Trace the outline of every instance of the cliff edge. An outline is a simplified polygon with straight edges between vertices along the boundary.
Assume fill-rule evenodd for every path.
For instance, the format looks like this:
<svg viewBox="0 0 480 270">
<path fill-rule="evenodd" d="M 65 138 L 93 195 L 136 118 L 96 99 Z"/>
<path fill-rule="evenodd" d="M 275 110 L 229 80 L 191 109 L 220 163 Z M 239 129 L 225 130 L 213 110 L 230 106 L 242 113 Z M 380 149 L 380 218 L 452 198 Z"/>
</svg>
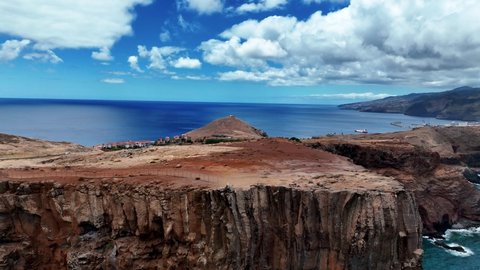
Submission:
<svg viewBox="0 0 480 270">
<path fill-rule="evenodd" d="M 353 162 L 380 174 L 394 178 L 403 183 L 406 188 L 415 194 L 423 224 L 424 234 L 441 234 L 452 226 L 461 227 L 480 226 L 480 190 L 474 183 L 479 180 L 478 173 L 480 169 L 480 127 L 426 127 L 403 132 L 380 134 L 338 136 L 319 138 L 304 142 L 311 147 L 324 150 L 350 158 Z"/>
<path fill-rule="evenodd" d="M 5 157 L 0 162 L 0 266 L 7 269 L 301 269 L 421 269 L 421 221 L 414 196 L 393 178 L 378 175 L 353 164 L 345 158 L 280 139 L 261 139 L 257 140 L 217 145 L 169 146 L 111 152 L 89 151 L 71 153 L 67 155 L 30 157 L 27 161 L 16 163 Z"/>
</svg>

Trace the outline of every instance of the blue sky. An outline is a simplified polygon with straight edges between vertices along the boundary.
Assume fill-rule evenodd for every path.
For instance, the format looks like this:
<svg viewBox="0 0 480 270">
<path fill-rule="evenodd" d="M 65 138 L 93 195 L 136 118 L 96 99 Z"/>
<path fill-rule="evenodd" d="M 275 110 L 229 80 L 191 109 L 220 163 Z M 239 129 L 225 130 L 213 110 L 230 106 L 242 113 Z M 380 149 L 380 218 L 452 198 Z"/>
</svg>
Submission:
<svg viewBox="0 0 480 270">
<path fill-rule="evenodd" d="M 413 92 L 439 91 L 466 85 L 477 86 L 480 73 L 480 24 L 476 23 L 480 8 L 478 1 L 414 0 L 397 1 L 391 0 L 256 0 L 248 1 L 226 0 L 109 0 L 97 1 L 51 0 L 38 3 L 28 0 L 13 0 L 0 2 L 0 97 L 42 98 L 205 101 L 297 103 L 345 103 Z"/>
</svg>

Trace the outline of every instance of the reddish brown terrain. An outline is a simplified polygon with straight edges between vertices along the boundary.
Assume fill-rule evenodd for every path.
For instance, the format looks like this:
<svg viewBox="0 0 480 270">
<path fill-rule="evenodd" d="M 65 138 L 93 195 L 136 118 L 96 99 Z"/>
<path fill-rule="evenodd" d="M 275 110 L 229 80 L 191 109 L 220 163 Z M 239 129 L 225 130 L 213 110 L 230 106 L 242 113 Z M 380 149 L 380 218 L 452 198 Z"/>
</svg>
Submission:
<svg viewBox="0 0 480 270">
<path fill-rule="evenodd" d="M 0 267 L 11 269 L 419 269 L 421 265 L 421 222 L 414 196 L 395 179 L 371 172 L 343 157 L 282 139 L 262 139 L 213 145 L 166 146 L 106 152 L 84 148 L 76 145 L 29 140 L 4 135 L 0 144 L 9 151 L 0 154 Z"/>
<path fill-rule="evenodd" d="M 243 139 L 257 139 L 262 138 L 268 136 L 265 132 L 253 127 L 247 123 L 239 119 L 232 115 L 216 120 L 198 129 L 193 130 L 187 133 L 186 135 L 194 140 L 197 140 L 207 138 L 220 138 Z"/>
<path fill-rule="evenodd" d="M 324 150 L 350 158 L 355 163 L 385 176 L 392 177 L 402 183 L 406 188 L 414 193 L 422 219 L 425 233 L 441 233 L 452 226 L 461 227 L 476 225 L 480 224 L 480 190 L 471 182 L 480 180 L 475 172 L 480 165 L 480 127 L 427 127 L 404 132 L 382 134 L 326 137 L 306 141 L 305 143 L 311 147 Z"/>
</svg>

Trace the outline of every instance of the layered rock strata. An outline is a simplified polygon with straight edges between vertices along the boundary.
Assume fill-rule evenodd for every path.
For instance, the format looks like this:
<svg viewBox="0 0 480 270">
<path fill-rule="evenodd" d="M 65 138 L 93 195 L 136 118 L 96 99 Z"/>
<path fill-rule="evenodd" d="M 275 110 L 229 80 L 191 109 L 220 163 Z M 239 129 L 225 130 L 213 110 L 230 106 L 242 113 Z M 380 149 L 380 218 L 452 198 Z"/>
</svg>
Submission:
<svg viewBox="0 0 480 270">
<path fill-rule="evenodd" d="M 83 151 L 44 156 L 40 148 L 38 154 L 24 159 L 7 156 L 0 160 L 0 268 L 11 269 L 419 269 L 421 265 L 421 222 L 414 196 L 395 179 L 370 172 L 340 156 L 306 147 L 302 144 L 280 139 L 261 139 L 252 141 L 213 145 L 169 146 L 111 152 Z M 18 143 L 12 142 L 10 148 L 21 149 Z"/>
<path fill-rule="evenodd" d="M 312 147 L 348 157 L 355 163 L 386 176 L 393 177 L 400 182 L 415 195 L 423 222 L 424 234 L 442 234 L 447 229 L 455 225 L 459 227 L 466 227 L 480 224 L 480 190 L 466 176 L 473 171 L 470 166 L 477 167 L 476 158 L 479 154 L 480 144 L 480 127 L 439 127 L 437 128 L 423 128 L 405 132 L 359 136 L 353 136 L 322 138 L 308 141 L 307 144 Z"/>
<path fill-rule="evenodd" d="M 331 191 L 319 189 L 301 189 L 258 185 L 243 189 L 197 189 L 193 188 L 169 189 L 154 183 L 133 186 L 108 182 L 65 185 L 49 182 L 27 183 L 4 181 L 0 183 L 0 262 L 3 269 L 417 269 L 420 264 L 420 220 L 414 198 L 402 188 L 393 192 L 371 191 Z"/>
</svg>

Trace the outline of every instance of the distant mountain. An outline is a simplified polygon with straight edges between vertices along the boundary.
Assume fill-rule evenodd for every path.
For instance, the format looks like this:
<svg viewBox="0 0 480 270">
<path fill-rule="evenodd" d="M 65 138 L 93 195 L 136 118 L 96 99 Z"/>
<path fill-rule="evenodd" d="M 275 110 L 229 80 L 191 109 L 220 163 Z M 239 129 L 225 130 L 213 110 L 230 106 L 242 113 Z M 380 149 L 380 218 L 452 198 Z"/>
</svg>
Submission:
<svg viewBox="0 0 480 270">
<path fill-rule="evenodd" d="M 480 88 L 474 88 L 466 86 L 447 91 L 434 93 L 414 93 L 409 95 L 388 97 L 383 99 L 371 101 L 340 105 L 340 109 L 356 110 L 364 112 L 399 113 L 412 116 L 431 117 L 441 119 L 470 121 L 480 121 Z"/>
</svg>

